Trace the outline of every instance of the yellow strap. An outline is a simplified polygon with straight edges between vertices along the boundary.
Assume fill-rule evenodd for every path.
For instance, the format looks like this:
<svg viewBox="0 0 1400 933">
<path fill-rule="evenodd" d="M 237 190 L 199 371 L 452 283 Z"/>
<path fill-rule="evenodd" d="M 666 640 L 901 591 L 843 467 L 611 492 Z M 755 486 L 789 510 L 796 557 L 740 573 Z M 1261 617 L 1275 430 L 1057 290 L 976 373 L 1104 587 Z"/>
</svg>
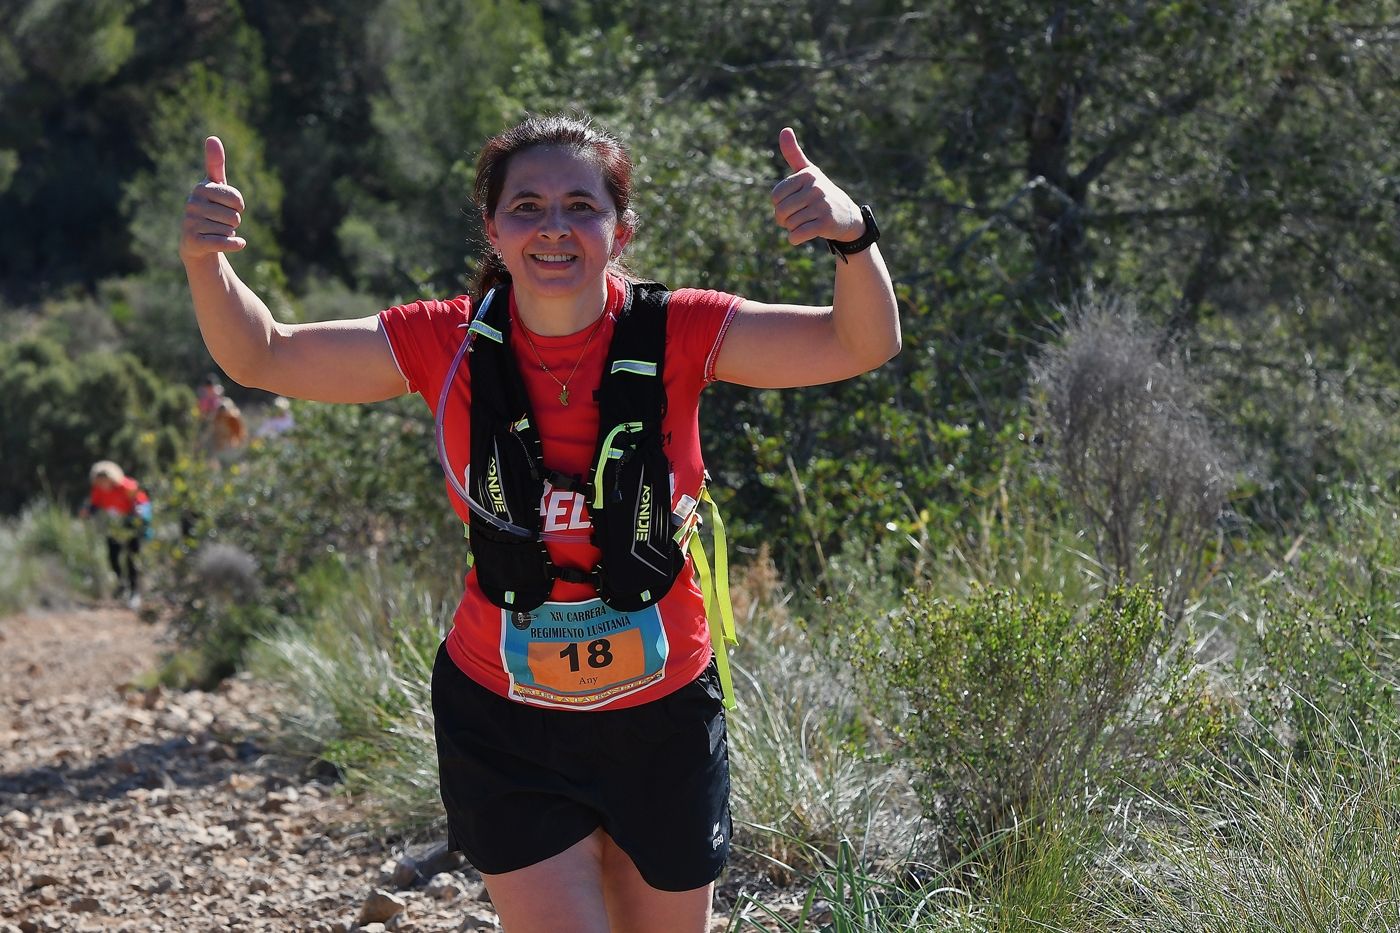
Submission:
<svg viewBox="0 0 1400 933">
<path fill-rule="evenodd" d="M 717 668 L 721 683 L 724 707 L 730 711 L 737 707 L 728 655 L 729 646 L 737 644 L 737 640 L 729 591 L 727 557 L 727 541 L 722 521 L 715 505 L 707 490 L 702 488 L 700 499 L 709 503 L 714 522 L 715 558 L 715 573 L 711 575 L 710 564 L 699 535 L 690 535 L 689 549 L 698 574 Z"/>
<path fill-rule="evenodd" d="M 737 645 L 737 635 L 734 620 L 729 584 L 726 531 L 718 508 L 709 494 L 707 487 L 702 487 L 701 500 L 709 504 L 714 523 L 715 571 L 716 594 L 718 598 L 725 640 L 731 645 Z"/>
</svg>

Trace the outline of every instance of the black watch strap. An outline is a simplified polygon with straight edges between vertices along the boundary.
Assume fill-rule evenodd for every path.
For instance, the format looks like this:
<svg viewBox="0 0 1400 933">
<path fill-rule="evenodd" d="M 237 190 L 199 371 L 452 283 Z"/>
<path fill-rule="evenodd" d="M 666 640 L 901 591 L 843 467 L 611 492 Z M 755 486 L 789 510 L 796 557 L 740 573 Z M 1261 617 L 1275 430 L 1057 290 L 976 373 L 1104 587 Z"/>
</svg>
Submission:
<svg viewBox="0 0 1400 933">
<path fill-rule="evenodd" d="M 859 253 L 867 249 L 880 239 L 880 232 L 873 214 L 869 205 L 861 205 L 860 210 L 865 226 L 862 235 L 855 240 L 842 242 L 828 239 L 826 242 L 831 253 L 842 257 L 843 261 L 848 261 L 844 257 Z"/>
</svg>

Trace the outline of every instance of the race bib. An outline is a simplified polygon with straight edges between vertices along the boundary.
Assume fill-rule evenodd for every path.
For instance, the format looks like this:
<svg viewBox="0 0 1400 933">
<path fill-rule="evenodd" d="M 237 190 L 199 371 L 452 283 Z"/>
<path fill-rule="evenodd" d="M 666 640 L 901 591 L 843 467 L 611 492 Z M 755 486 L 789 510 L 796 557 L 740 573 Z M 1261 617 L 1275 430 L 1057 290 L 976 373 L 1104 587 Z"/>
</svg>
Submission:
<svg viewBox="0 0 1400 933">
<path fill-rule="evenodd" d="M 510 681 L 510 697 L 534 705 L 583 709 L 601 706 L 658 682 L 664 677 L 668 646 L 658 607 L 654 606 L 636 612 L 619 612 L 597 599 L 578 603 L 546 603 L 528 614 L 502 610 L 502 659 Z"/>
</svg>

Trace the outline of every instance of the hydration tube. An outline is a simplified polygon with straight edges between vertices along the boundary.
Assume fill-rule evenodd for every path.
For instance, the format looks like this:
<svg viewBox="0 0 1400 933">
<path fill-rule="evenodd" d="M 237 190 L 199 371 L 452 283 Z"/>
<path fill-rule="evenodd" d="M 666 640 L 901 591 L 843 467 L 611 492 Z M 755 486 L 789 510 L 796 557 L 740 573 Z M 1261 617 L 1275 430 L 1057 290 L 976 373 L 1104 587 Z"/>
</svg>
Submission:
<svg viewBox="0 0 1400 933">
<path fill-rule="evenodd" d="M 472 512 L 499 530 L 517 536 L 533 539 L 537 536 L 529 530 L 502 520 L 474 500 L 459 480 L 450 463 L 446 448 L 444 424 L 446 404 L 449 392 L 464 356 L 469 350 L 475 335 L 469 326 L 467 333 L 448 370 L 444 380 L 435 414 L 435 435 L 439 462 L 449 484 Z M 496 294 L 496 288 L 492 288 L 485 296 L 472 323 L 482 320 Z"/>
</svg>

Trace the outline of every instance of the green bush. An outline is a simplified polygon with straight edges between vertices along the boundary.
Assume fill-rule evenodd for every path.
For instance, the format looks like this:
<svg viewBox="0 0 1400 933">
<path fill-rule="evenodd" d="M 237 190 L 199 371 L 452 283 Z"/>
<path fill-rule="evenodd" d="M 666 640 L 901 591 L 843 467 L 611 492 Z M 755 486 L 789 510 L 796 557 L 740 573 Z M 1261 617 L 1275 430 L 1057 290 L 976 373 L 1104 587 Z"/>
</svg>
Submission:
<svg viewBox="0 0 1400 933">
<path fill-rule="evenodd" d="M 1111 799 L 1124 793 L 1128 784 L 1154 784 L 1223 728 L 1223 718 L 1204 698 L 1201 679 L 1184 651 L 1172 644 L 1159 598 L 1147 590 L 1119 588 L 1079 610 L 1040 590 L 1023 596 L 1006 590 L 981 591 L 962 603 L 945 602 L 927 592 L 911 591 L 900 609 L 856 623 L 848 651 L 876 711 L 896 730 L 912 763 L 928 813 L 942 825 L 950 852 L 963 855 L 1046 800 L 1087 796 Z"/>
<path fill-rule="evenodd" d="M 1250 463 L 1250 483 L 1238 490 L 1231 505 L 1250 522 L 1282 535 L 1332 504 L 1342 483 L 1370 484 L 1393 490 L 1399 476 L 1394 452 L 1400 440 L 1400 397 L 1395 366 L 1388 342 L 1345 346 L 1347 328 L 1332 329 L 1329 313 L 1317 305 L 1300 314 L 1295 308 L 1271 306 L 1252 316 L 1221 316 L 1208 324 L 1209 336 L 1195 361 L 1214 410 L 1228 413 L 1232 443 Z"/>
<path fill-rule="evenodd" d="M 132 475 L 148 484 L 160 468 L 173 462 L 188 446 L 194 419 L 194 395 L 184 387 L 165 384 L 129 354 L 98 351 L 72 358 L 58 344 L 42 338 L 28 338 L 12 343 L 0 343 L 0 469 L 0 514 L 13 514 L 31 498 L 42 494 L 58 502 L 76 502 L 87 493 L 90 464 L 100 459 L 113 459 Z"/>
<path fill-rule="evenodd" d="M 207 670 L 226 672 L 239 664 L 248 639 L 279 622 L 313 616 L 321 596 L 303 582 L 327 564 L 339 565 L 352 575 L 377 562 L 404 565 L 434 599 L 459 592 L 468 552 L 461 525 L 448 505 L 435 455 L 432 420 L 418 399 L 406 398 L 369 407 L 294 403 L 295 429 L 272 440 L 255 442 L 241 460 L 215 473 L 203 464 L 185 460 L 166 478 L 158 499 L 171 514 L 183 514 L 193 534 L 171 549 L 169 588 L 181 606 L 179 625 L 186 644 L 209 654 Z M 252 579 L 257 598 L 210 599 L 210 594 L 230 580 Z M 209 560 L 211 546 L 230 547 L 252 562 Z"/>
<path fill-rule="evenodd" d="M 91 523 L 81 521 L 65 509 L 43 501 L 30 502 L 20 517 L 0 523 L 0 613 L 20 612 L 27 609 L 63 606 L 101 597 L 114 582 L 107 567 L 102 537 Z"/>
<path fill-rule="evenodd" d="M 1369 493 L 1344 499 L 1331 517 L 1332 529 L 1311 532 L 1318 543 L 1310 546 L 1300 537 L 1295 560 L 1248 590 L 1246 624 L 1262 667 L 1251 683 L 1253 715 L 1303 759 L 1341 723 L 1362 734 L 1372 734 L 1400 710 L 1400 650 L 1395 641 L 1400 628 L 1400 605 L 1395 598 L 1395 576 L 1400 563 L 1400 506 Z"/>
<path fill-rule="evenodd" d="M 239 463 L 222 473 L 189 478 L 189 509 L 197 512 L 196 535 L 200 540 L 225 540 L 258 556 L 266 584 L 281 598 L 287 583 L 332 553 L 355 560 L 370 557 L 424 567 L 435 586 L 456 587 L 465 568 L 466 545 L 461 524 L 449 506 L 437 460 L 431 416 L 418 398 L 404 398 L 369 406 L 294 403 L 295 429 L 275 439 L 256 443 Z"/>
</svg>

